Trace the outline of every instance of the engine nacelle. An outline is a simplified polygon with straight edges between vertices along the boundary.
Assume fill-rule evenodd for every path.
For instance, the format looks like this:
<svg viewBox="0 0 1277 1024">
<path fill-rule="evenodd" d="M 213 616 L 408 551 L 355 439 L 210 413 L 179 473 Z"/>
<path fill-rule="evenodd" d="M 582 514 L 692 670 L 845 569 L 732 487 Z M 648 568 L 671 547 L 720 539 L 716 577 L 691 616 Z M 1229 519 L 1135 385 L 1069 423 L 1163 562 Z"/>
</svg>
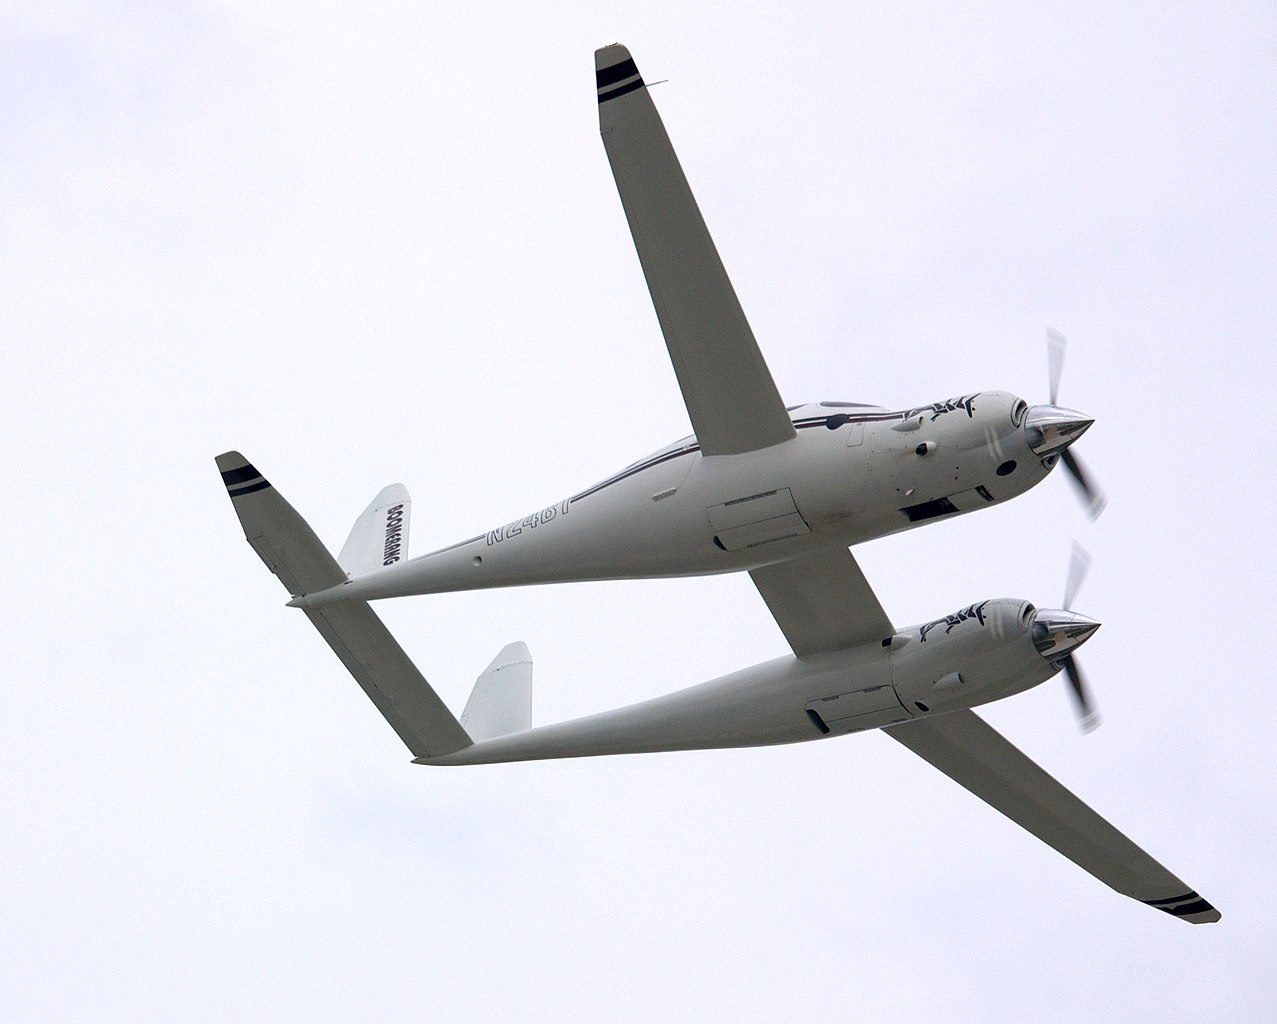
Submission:
<svg viewBox="0 0 1277 1024">
<path fill-rule="evenodd" d="M 892 640 L 889 660 L 891 679 L 902 706 L 916 717 L 978 706 L 1026 690 L 1048 679 L 1058 671 L 1058 664 L 1046 659 L 1034 644 L 1033 627 L 1039 612 L 1030 602 L 1012 599 L 992 599 L 968 606 L 953 614 L 897 633 Z"/>
</svg>

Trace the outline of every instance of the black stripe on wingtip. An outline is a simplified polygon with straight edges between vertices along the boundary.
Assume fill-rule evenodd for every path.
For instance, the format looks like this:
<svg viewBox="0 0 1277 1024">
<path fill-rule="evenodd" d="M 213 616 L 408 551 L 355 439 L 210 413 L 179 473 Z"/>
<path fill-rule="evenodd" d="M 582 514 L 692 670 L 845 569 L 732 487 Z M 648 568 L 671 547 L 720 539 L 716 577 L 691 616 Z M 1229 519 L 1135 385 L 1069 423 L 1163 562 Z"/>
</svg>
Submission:
<svg viewBox="0 0 1277 1024">
<path fill-rule="evenodd" d="M 235 469 L 224 471 L 221 474 L 223 481 L 228 487 L 251 480 L 257 479 L 263 476 L 252 464 L 247 464 L 242 467 Z"/>
<path fill-rule="evenodd" d="M 1216 912 L 1216 908 L 1194 891 L 1191 891 L 1174 897 L 1142 901 L 1150 906 L 1176 917 L 1189 917 L 1204 913 Z"/>
<path fill-rule="evenodd" d="M 598 99 L 600 104 L 610 100 L 642 88 L 646 85 L 640 77 L 627 84 L 608 92 L 600 93 Z"/>
<path fill-rule="evenodd" d="M 1194 902 L 1178 906 L 1157 908 L 1173 916 L 1180 917 L 1192 916 L 1200 913 L 1213 911 L 1216 909 L 1208 902 L 1201 898 Z"/>
<path fill-rule="evenodd" d="M 1194 891 L 1173 897 L 1142 901 L 1148 905 L 1156 907 L 1160 909 L 1173 904 L 1182 903 L 1186 901 L 1193 901 L 1201 899 L 1200 895 Z"/>
<path fill-rule="evenodd" d="M 262 479 L 257 482 L 240 488 L 228 488 L 228 492 L 231 497 L 236 497 L 245 495 L 271 487 L 269 481 Z"/>
<path fill-rule="evenodd" d="M 633 59 L 627 59 L 619 63 L 596 71 L 596 87 L 601 89 L 640 74 Z"/>
</svg>

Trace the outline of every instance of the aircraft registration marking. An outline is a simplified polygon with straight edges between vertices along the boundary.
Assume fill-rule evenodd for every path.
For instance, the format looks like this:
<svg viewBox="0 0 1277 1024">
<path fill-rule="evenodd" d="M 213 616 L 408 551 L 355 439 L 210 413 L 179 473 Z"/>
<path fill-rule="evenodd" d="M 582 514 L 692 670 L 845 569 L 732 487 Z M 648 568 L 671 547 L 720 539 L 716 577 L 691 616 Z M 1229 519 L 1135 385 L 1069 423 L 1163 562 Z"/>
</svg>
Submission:
<svg viewBox="0 0 1277 1024">
<path fill-rule="evenodd" d="M 526 530 L 530 530 L 553 521 L 561 515 L 566 515 L 570 510 L 570 499 L 565 499 L 557 505 L 552 505 L 521 519 L 489 531 L 486 535 L 486 546 L 492 546 L 520 535 Z"/>
</svg>

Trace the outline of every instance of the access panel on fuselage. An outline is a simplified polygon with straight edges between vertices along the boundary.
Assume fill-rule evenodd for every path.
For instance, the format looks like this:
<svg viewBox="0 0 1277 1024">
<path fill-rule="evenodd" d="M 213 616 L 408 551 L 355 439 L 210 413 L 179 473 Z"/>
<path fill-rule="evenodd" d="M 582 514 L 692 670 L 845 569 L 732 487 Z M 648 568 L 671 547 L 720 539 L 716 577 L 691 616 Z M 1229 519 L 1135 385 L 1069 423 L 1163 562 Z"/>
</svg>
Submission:
<svg viewBox="0 0 1277 1024">
<path fill-rule="evenodd" d="M 707 512 L 718 541 L 725 550 L 734 551 L 768 542 L 808 534 L 810 530 L 797 508 L 789 488 L 780 488 L 733 500 L 709 507 Z"/>
<path fill-rule="evenodd" d="M 898 700 L 895 690 L 891 685 L 881 685 L 876 687 L 839 694 L 811 701 L 806 708 L 809 715 L 813 715 L 833 733 L 848 732 L 881 727 L 906 720 L 911 717 Z"/>
</svg>

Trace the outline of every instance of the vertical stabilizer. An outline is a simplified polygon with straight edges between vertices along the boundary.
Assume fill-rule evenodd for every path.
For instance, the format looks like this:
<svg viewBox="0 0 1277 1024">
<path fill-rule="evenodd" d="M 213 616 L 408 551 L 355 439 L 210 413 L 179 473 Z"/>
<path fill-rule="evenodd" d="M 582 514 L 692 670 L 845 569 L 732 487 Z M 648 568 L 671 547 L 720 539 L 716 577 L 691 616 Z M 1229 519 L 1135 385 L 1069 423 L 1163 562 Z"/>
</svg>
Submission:
<svg viewBox="0 0 1277 1024">
<path fill-rule="evenodd" d="M 356 521 L 337 559 L 341 567 L 353 578 L 390 566 L 407 559 L 409 524 L 411 502 L 406 487 L 397 483 L 385 487 Z"/>
<path fill-rule="evenodd" d="M 475 742 L 528 730 L 531 726 L 532 659 L 525 643 L 516 642 L 506 646 L 478 678 L 461 718 L 462 727 Z"/>
</svg>

